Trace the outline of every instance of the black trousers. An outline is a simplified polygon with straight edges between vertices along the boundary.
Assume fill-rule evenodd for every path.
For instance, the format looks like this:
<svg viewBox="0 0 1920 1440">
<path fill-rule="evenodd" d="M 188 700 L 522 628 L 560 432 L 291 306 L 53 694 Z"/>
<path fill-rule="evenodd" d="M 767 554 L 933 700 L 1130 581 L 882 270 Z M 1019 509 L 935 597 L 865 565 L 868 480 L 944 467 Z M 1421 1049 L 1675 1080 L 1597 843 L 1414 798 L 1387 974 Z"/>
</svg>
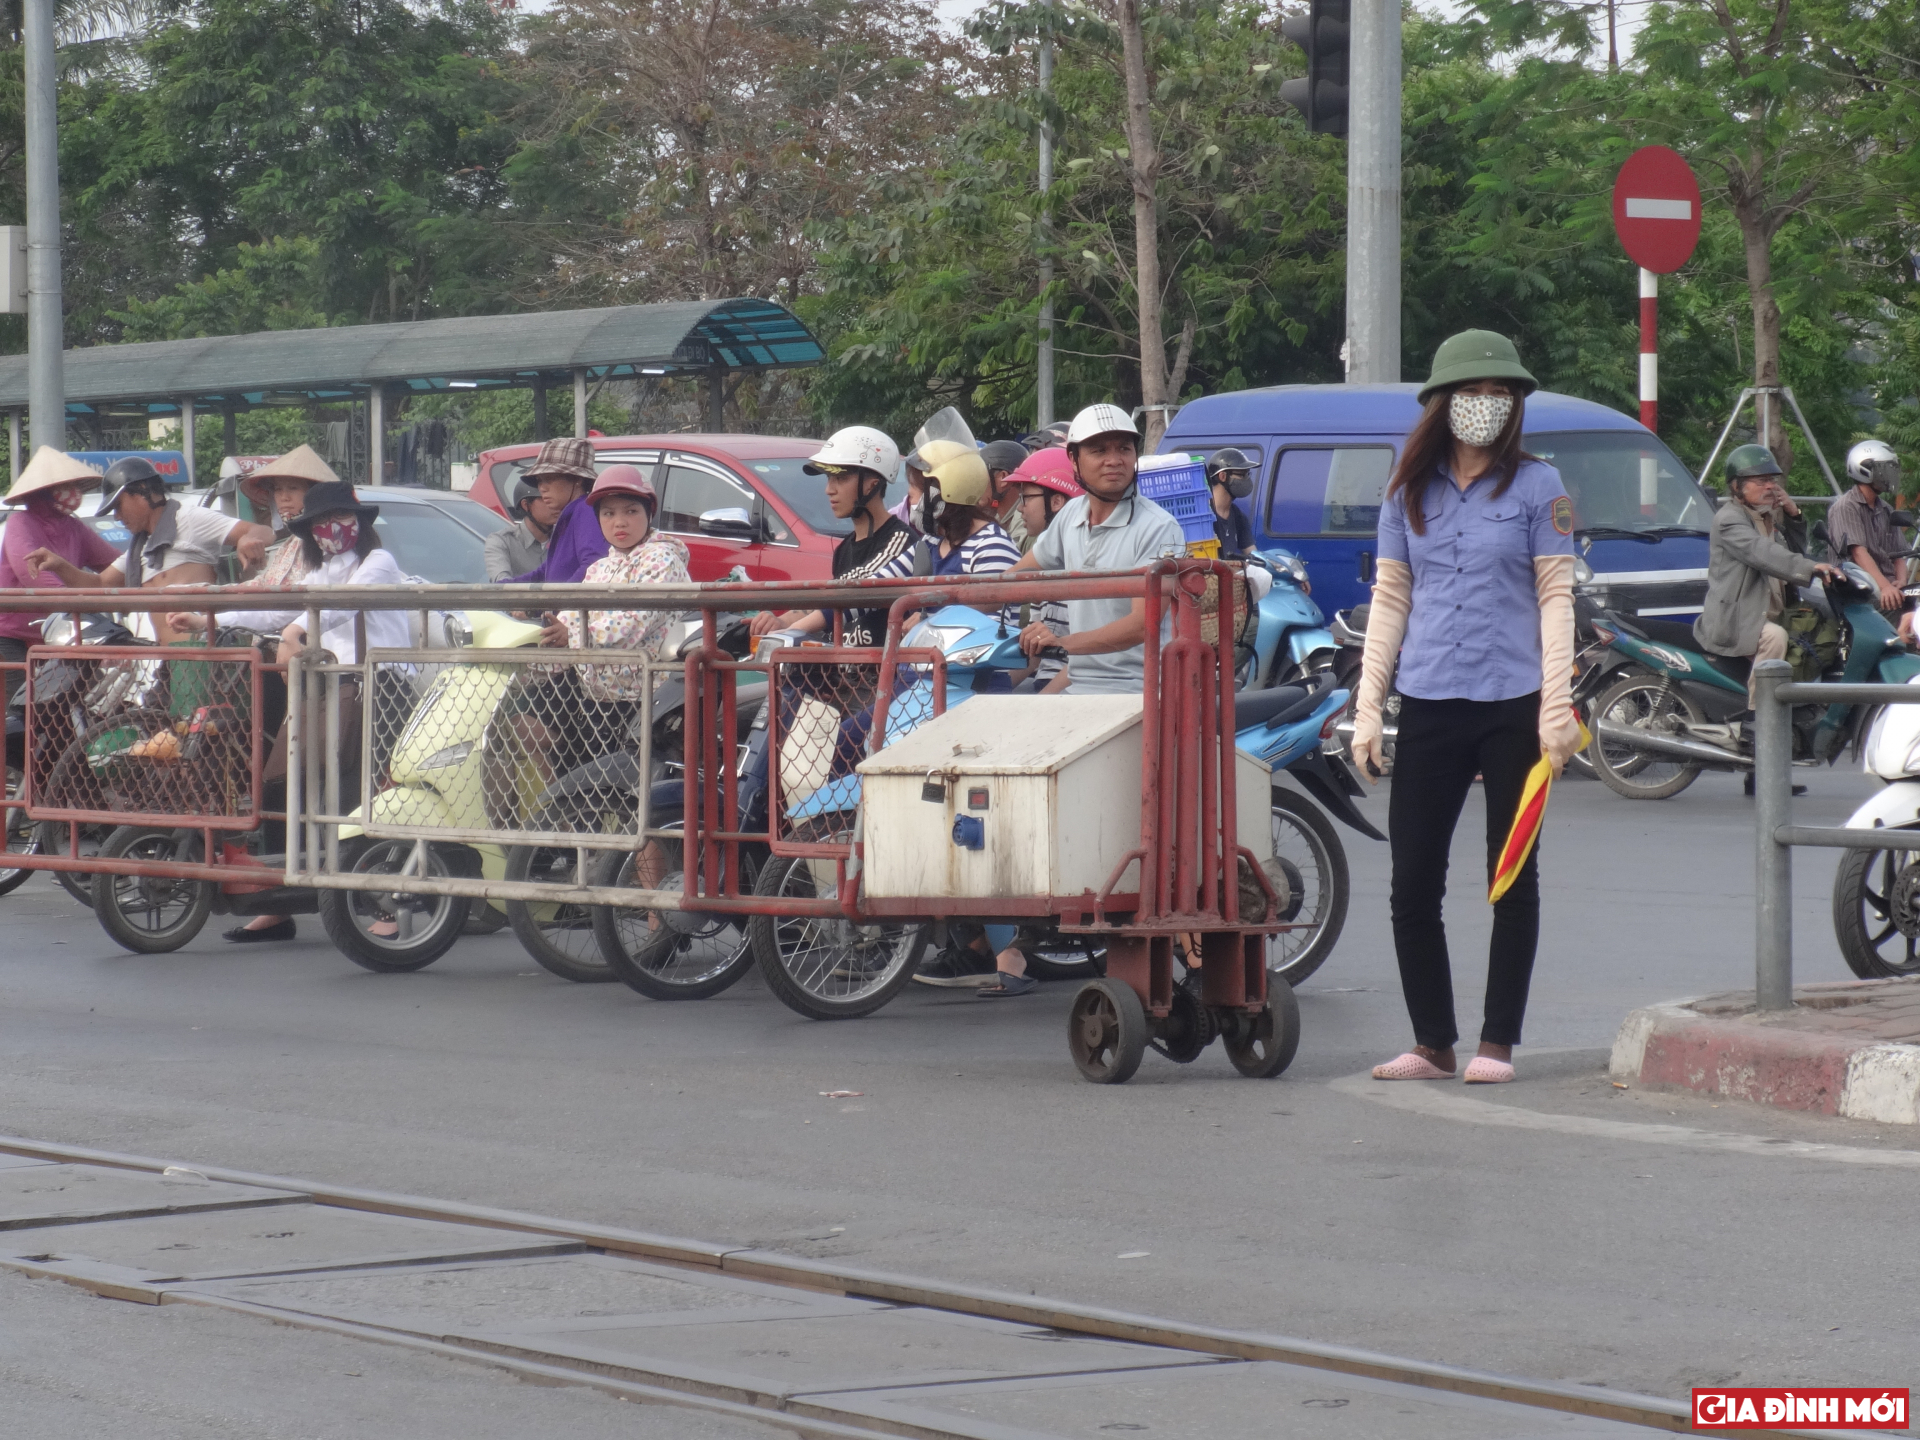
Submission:
<svg viewBox="0 0 1920 1440">
<path fill-rule="evenodd" d="M 1389 808 L 1392 868 L 1391 915 L 1397 959 L 1416 1043 L 1442 1050 L 1458 1041 L 1449 954 L 1442 917 L 1451 841 L 1476 773 L 1485 777 L 1487 874 L 1490 879 L 1517 810 L 1527 774 L 1542 754 L 1538 734 L 1539 697 L 1537 693 L 1505 701 L 1402 699 Z M 1482 1042 L 1503 1045 L 1519 1044 L 1539 928 L 1538 843 L 1514 882 L 1494 908 Z"/>
</svg>

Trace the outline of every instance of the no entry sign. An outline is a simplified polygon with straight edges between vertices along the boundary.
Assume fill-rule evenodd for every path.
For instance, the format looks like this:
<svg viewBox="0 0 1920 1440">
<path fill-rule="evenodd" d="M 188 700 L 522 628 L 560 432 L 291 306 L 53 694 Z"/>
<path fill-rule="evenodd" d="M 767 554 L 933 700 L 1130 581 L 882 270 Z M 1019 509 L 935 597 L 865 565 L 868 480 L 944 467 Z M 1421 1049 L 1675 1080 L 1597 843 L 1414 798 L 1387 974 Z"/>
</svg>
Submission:
<svg viewBox="0 0 1920 1440">
<path fill-rule="evenodd" d="M 1613 215 L 1616 230 L 1627 254 L 1642 268 L 1657 274 L 1674 272 L 1686 263 L 1698 242 L 1701 225 L 1699 185 L 1686 162 L 1678 153 L 1664 146 L 1646 146 L 1633 153 L 1621 168 L 1612 193 Z"/>
</svg>

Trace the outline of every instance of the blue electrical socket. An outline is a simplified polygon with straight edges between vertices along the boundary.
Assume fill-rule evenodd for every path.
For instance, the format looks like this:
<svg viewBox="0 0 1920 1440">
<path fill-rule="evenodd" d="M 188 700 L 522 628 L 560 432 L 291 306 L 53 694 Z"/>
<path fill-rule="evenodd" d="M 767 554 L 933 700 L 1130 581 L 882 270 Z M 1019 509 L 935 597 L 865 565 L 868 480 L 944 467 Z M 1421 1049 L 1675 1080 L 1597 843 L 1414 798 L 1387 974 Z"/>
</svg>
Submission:
<svg viewBox="0 0 1920 1440">
<path fill-rule="evenodd" d="M 984 849 L 985 833 L 984 819 L 976 816 L 962 815 L 955 818 L 952 830 L 952 840 L 955 845 L 977 851 Z"/>
</svg>

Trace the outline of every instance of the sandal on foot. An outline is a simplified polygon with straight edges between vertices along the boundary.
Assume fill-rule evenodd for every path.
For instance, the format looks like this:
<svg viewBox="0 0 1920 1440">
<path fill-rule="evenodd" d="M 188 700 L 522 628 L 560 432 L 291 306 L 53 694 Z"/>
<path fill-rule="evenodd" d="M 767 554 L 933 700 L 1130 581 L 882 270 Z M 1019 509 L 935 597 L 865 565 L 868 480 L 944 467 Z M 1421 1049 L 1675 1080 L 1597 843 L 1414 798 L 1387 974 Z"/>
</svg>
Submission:
<svg viewBox="0 0 1920 1440">
<path fill-rule="evenodd" d="M 1515 1070 L 1511 1064 L 1490 1057 L 1478 1056 L 1468 1063 L 1463 1078 L 1465 1083 L 1506 1083 L 1515 1080 Z"/>
<path fill-rule="evenodd" d="M 999 984 L 979 989 L 976 993 L 982 997 L 999 998 L 1029 994 L 1039 988 L 1039 982 L 1032 976 L 1023 974 L 1019 975 L 1001 970 L 998 974 Z"/>
<path fill-rule="evenodd" d="M 1391 1061 L 1375 1066 L 1372 1071 L 1372 1077 L 1379 1080 L 1449 1080 L 1455 1078 L 1454 1072 L 1441 1069 L 1431 1061 L 1415 1052 L 1407 1052 Z"/>
</svg>

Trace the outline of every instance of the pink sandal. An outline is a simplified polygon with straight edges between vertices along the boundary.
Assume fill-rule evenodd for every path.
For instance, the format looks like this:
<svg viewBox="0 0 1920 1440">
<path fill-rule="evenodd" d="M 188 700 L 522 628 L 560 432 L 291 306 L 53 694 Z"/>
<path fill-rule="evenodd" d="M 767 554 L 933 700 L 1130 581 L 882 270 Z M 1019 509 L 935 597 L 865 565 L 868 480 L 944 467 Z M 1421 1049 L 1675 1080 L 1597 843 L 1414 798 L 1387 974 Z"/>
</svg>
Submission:
<svg viewBox="0 0 1920 1440">
<path fill-rule="evenodd" d="M 1477 1056 L 1467 1064 L 1463 1078 L 1465 1083 L 1480 1084 L 1507 1083 L 1516 1079 L 1512 1064 L 1489 1057 Z"/>
<path fill-rule="evenodd" d="M 1415 1052 L 1407 1052 L 1391 1061 L 1375 1066 L 1372 1071 L 1372 1077 L 1378 1080 L 1450 1080 L 1456 1078 L 1454 1072 L 1443 1070 L 1425 1057 Z"/>
</svg>

